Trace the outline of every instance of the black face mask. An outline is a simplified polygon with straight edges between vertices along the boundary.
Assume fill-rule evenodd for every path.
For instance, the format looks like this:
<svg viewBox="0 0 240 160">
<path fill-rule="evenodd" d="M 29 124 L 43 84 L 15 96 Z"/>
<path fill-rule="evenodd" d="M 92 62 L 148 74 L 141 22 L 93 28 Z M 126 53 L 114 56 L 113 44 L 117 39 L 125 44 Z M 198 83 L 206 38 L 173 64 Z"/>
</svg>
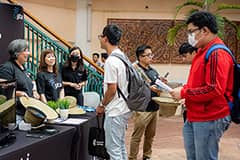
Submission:
<svg viewBox="0 0 240 160">
<path fill-rule="evenodd" d="M 72 55 L 71 54 L 70 59 L 72 62 L 77 62 L 79 60 L 79 56 L 77 55 Z"/>
</svg>

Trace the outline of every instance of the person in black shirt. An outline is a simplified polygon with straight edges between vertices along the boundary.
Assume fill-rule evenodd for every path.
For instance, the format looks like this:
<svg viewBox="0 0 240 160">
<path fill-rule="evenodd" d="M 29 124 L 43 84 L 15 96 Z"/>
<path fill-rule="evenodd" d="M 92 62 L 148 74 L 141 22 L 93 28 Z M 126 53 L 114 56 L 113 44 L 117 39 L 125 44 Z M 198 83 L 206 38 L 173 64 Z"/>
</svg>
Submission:
<svg viewBox="0 0 240 160">
<path fill-rule="evenodd" d="M 87 76 L 87 72 L 85 68 L 84 67 L 82 53 L 81 49 L 78 47 L 76 46 L 70 49 L 70 53 L 68 58 L 62 69 L 62 76 L 65 93 L 66 96 L 73 96 L 77 98 L 77 104 L 82 106 L 83 104 L 83 100 L 82 89 L 85 84 L 86 84 Z"/>
<path fill-rule="evenodd" d="M 9 61 L 5 62 L 6 63 L 0 65 L 0 78 L 10 81 L 12 80 L 16 80 L 17 87 L 16 88 L 16 96 L 19 97 L 24 96 L 29 97 L 33 97 L 39 99 L 39 95 L 33 86 L 34 86 L 34 82 L 31 80 L 30 75 L 26 70 L 25 66 L 24 68 L 24 63 L 27 62 L 29 55 L 28 44 L 26 40 L 22 39 L 16 39 L 11 42 L 8 46 L 8 51 L 10 55 L 10 57 Z M 18 115 L 24 115 L 25 111 L 25 108 L 21 105 L 17 97 L 17 109 L 16 111 Z"/>
<path fill-rule="evenodd" d="M 55 101 L 64 97 L 64 91 L 62 83 L 62 79 L 61 74 L 58 73 L 56 61 L 56 55 L 55 55 L 53 50 L 49 49 L 42 51 L 39 69 L 39 71 L 37 74 L 36 85 L 37 83 L 37 89 L 40 95 L 40 99 L 45 103 L 46 103 L 51 100 Z"/>
<path fill-rule="evenodd" d="M 137 156 L 139 151 L 139 147 L 141 140 L 141 139 L 144 134 L 143 156 L 143 160 L 146 160 L 151 158 L 152 150 L 152 144 L 155 134 L 156 130 L 157 118 L 157 112 L 159 108 L 158 104 L 152 100 L 151 100 L 146 110 L 146 112 L 134 112 L 134 130 L 131 137 L 130 145 L 130 149 L 129 160 L 137 160 Z M 138 47 L 136 51 L 136 55 L 138 62 L 134 63 L 133 65 L 147 83 L 149 83 L 151 91 L 151 96 L 153 97 L 158 96 L 158 95 L 160 91 L 155 84 L 155 80 L 159 78 L 161 79 L 157 71 L 150 66 L 152 62 L 153 55 L 152 52 L 151 47 L 146 45 L 142 45 Z"/>
</svg>

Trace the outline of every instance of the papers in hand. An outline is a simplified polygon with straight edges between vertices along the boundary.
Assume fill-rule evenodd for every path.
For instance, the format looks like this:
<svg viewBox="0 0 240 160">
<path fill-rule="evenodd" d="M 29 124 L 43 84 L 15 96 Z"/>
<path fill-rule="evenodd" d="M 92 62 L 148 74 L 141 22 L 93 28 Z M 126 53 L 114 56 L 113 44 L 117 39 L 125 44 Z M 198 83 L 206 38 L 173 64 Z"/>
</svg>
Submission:
<svg viewBox="0 0 240 160">
<path fill-rule="evenodd" d="M 170 92 L 174 90 L 166 84 L 161 81 L 160 79 L 156 79 L 155 84 L 158 85 L 159 88 L 164 90 L 168 92 Z"/>
</svg>

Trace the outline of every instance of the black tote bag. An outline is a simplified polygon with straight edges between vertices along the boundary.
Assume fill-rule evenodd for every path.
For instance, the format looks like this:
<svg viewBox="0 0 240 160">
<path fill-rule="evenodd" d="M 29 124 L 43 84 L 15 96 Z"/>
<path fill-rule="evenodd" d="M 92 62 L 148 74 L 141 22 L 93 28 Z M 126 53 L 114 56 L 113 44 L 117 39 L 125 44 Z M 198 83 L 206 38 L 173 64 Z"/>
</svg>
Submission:
<svg viewBox="0 0 240 160">
<path fill-rule="evenodd" d="M 104 122 L 104 115 L 102 119 L 101 128 L 100 125 L 99 118 L 97 115 L 97 119 L 98 127 L 91 127 L 89 131 L 89 135 L 88 148 L 89 155 L 90 155 L 102 158 L 109 160 L 110 158 L 105 147 L 105 134 L 103 126 Z"/>
</svg>

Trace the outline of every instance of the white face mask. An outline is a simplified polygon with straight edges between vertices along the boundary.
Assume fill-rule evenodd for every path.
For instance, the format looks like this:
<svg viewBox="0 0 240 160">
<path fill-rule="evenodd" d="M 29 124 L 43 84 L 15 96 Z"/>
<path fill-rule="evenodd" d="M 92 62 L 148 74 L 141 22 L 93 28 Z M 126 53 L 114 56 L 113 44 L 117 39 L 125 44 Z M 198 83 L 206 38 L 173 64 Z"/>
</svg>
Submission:
<svg viewBox="0 0 240 160">
<path fill-rule="evenodd" d="M 188 34 L 188 42 L 191 46 L 195 47 L 198 42 L 199 41 L 195 39 L 195 33 L 190 33 L 192 34 Z"/>
</svg>

